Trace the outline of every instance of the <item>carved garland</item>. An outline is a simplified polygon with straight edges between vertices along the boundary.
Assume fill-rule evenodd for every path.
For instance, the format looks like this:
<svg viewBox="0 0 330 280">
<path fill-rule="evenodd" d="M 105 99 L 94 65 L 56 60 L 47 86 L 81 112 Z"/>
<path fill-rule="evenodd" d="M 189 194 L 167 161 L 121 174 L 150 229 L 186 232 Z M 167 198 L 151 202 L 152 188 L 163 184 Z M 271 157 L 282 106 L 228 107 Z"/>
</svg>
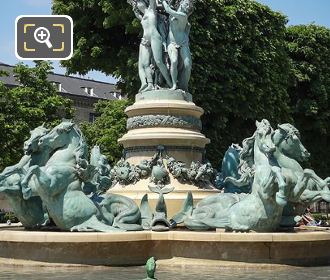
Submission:
<svg viewBox="0 0 330 280">
<path fill-rule="evenodd" d="M 202 125 L 201 120 L 195 117 L 191 116 L 182 116 L 160 115 L 144 115 L 142 116 L 138 116 L 132 117 L 127 120 L 127 129 L 129 130 L 138 128 L 153 127 L 176 127 L 200 130 L 202 129 Z"/>
</svg>

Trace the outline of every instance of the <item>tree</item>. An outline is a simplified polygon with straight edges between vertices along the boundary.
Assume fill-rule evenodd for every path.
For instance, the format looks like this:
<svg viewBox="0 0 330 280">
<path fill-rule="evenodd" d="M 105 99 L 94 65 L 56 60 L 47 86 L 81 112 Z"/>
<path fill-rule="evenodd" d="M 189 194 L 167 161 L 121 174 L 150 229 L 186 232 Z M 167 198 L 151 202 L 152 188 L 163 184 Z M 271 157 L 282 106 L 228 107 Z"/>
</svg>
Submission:
<svg viewBox="0 0 330 280">
<path fill-rule="evenodd" d="M 207 155 L 214 164 L 218 164 L 228 146 L 233 142 L 239 142 L 245 137 L 249 136 L 255 129 L 254 123 L 256 119 L 268 118 L 272 123 L 291 121 L 289 113 L 287 88 L 289 73 L 289 65 L 285 45 L 285 30 L 286 18 L 263 5 L 251 0 L 196 0 L 195 11 L 191 17 L 191 47 L 193 59 L 193 70 L 190 85 L 190 90 L 194 97 L 194 101 L 206 111 L 203 118 L 204 132 L 211 140 Z M 72 59 L 64 63 L 70 73 L 85 73 L 91 69 L 97 69 L 120 78 L 120 87 L 130 96 L 135 95 L 139 87 L 137 67 L 139 38 L 142 30 L 139 21 L 135 19 L 130 7 L 124 0 L 53 0 L 53 12 L 57 14 L 69 14 L 75 23 L 74 32 L 75 51 Z"/>
<path fill-rule="evenodd" d="M 91 124 L 86 122 L 81 124 L 80 126 L 90 148 L 95 145 L 99 145 L 101 150 L 102 154 L 106 155 L 110 163 L 110 164 L 114 165 L 122 156 L 122 147 L 118 144 L 117 140 L 126 133 L 126 122 L 127 118 L 124 112 L 125 108 L 129 105 L 129 101 L 125 100 L 115 100 L 111 101 L 99 101 L 95 106 L 95 112 L 99 115 L 96 119 L 94 123 Z"/>
<path fill-rule="evenodd" d="M 312 155 L 311 162 L 312 167 L 321 175 L 325 176 L 329 176 L 330 172 L 330 161 L 327 157 L 330 153 L 330 73 L 330 29 L 312 24 L 310 25 L 289 26 L 286 33 L 287 47 L 291 62 L 292 68 L 292 80 L 289 88 L 290 100 L 294 121 L 302 136 L 303 142 Z"/>
<path fill-rule="evenodd" d="M 72 118 L 73 114 L 71 107 L 71 101 L 58 95 L 54 87 L 47 79 L 47 75 L 52 69 L 51 64 L 44 62 L 36 62 L 36 67 L 30 68 L 23 64 L 19 64 L 14 67 L 14 72 L 16 79 L 20 82 L 20 86 L 12 88 L 8 88 L 0 81 L 0 170 L 7 166 L 16 163 L 21 157 L 23 153 L 23 143 L 29 136 L 29 131 L 45 122 L 50 127 L 59 121 L 62 117 Z"/>
</svg>

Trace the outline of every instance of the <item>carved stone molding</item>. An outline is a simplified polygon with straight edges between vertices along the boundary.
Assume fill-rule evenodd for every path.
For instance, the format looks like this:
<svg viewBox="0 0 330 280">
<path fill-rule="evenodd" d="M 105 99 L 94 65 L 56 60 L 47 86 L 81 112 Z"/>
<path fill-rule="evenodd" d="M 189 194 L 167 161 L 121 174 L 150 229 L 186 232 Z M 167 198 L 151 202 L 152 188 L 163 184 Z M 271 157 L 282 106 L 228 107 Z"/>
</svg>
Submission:
<svg viewBox="0 0 330 280">
<path fill-rule="evenodd" d="M 143 115 L 141 116 L 136 116 L 132 117 L 127 120 L 127 128 L 128 130 L 140 128 L 153 127 L 176 127 L 190 129 L 194 129 L 199 131 L 202 129 L 202 125 L 201 120 L 195 117 L 191 116 L 184 116 L 162 115 Z"/>
</svg>

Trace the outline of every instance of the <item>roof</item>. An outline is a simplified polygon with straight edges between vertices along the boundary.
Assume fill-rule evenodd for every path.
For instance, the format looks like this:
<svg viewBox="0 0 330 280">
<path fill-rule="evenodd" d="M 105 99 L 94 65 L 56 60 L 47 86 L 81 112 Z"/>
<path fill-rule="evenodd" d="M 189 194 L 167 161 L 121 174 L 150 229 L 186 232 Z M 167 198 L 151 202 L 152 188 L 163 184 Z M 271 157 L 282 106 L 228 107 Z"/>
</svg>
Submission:
<svg viewBox="0 0 330 280">
<path fill-rule="evenodd" d="M 52 82 L 60 83 L 62 88 L 61 92 L 65 93 L 70 94 L 92 98 L 103 99 L 111 100 L 118 99 L 113 93 L 120 93 L 120 89 L 119 91 L 114 84 L 82 78 L 65 75 L 57 74 L 53 73 L 48 75 L 48 80 Z M 7 85 L 12 86 L 19 86 L 19 82 L 15 78 L 13 74 L 13 70 L 14 66 L 10 65 L 0 62 L 0 70 L 8 72 L 9 76 L 4 76 L 0 77 L 0 81 Z M 85 92 L 85 87 L 89 88 L 93 88 L 93 96 L 92 96 Z"/>
</svg>

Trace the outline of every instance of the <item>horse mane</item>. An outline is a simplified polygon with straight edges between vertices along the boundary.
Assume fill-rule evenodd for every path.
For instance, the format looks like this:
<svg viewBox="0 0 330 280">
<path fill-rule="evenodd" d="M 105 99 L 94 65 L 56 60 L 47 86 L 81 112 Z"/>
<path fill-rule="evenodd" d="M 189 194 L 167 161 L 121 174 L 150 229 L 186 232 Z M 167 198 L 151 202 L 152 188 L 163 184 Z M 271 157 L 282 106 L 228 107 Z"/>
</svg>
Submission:
<svg viewBox="0 0 330 280">
<path fill-rule="evenodd" d="M 32 133 L 37 133 L 38 137 L 40 137 L 44 135 L 49 132 L 49 129 L 43 126 L 45 125 L 43 124 L 39 126 L 30 131 L 31 137 L 32 135 Z"/>
<path fill-rule="evenodd" d="M 240 175 L 241 179 L 243 185 L 248 184 L 253 177 L 255 168 L 254 165 L 254 146 L 256 135 L 256 131 L 252 136 L 243 140 L 242 145 L 242 149 L 239 154 L 239 159 L 240 161 L 238 167 L 238 174 Z"/>
<path fill-rule="evenodd" d="M 86 141 L 81 131 L 77 125 L 74 125 L 73 128 L 79 137 L 79 143 L 76 149 L 75 148 L 76 168 L 79 177 L 84 181 L 85 181 L 89 180 L 92 175 L 92 166 L 89 164 L 88 159 L 88 149 Z"/>
<path fill-rule="evenodd" d="M 257 134 L 260 129 L 265 129 L 265 126 L 267 130 L 271 129 L 270 123 L 265 119 L 263 119 L 260 123 L 256 122 L 257 129 L 252 136 L 243 140 L 242 145 L 242 149 L 239 154 L 240 162 L 238 166 L 238 172 L 241 176 L 242 181 L 246 182 L 247 185 L 249 183 L 252 178 L 253 180 L 255 170 L 254 153 L 254 147 L 255 141 Z"/>
<path fill-rule="evenodd" d="M 254 146 L 256 135 L 256 131 L 252 136 L 243 140 L 242 145 L 242 149 L 239 154 L 240 156 L 240 162 L 239 167 L 240 167 L 244 164 L 242 163 L 247 163 L 249 167 L 254 165 Z"/>
<path fill-rule="evenodd" d="M 77 162 L 79 162 L 80 159 L 87 159 L 88 155 L 87 143 L 86 142 L 85 138 L 82 133 L 78 126 L 76 125 L 75 124 L 73 128 L 79 137 L 79 144 L 77 148 L 75 149 Z"/>
</svg>

